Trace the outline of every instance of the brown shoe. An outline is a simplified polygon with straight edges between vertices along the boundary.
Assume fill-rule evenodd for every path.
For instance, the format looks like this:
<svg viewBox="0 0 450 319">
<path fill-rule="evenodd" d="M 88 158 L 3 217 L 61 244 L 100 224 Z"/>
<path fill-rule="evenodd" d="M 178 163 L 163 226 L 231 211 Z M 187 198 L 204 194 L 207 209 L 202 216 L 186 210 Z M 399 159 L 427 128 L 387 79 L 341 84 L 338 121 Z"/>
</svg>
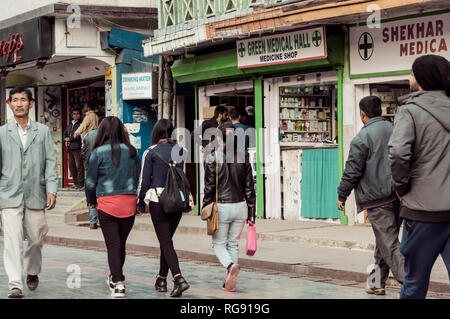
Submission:
<svg viewBox="0 0 450 319">
<path fill-rule="evenodd" d="M 385 288 L 372 288 L 367 285 L 366 285 L 365 289 L 368 294 L 381 295 L 385 295 Z"/>
<path fill-rule="evenodd" d="M 98 225 L 96 224 L 90 224 L 90 229 L 97 229 L 98 227 Z"/>
</svg>

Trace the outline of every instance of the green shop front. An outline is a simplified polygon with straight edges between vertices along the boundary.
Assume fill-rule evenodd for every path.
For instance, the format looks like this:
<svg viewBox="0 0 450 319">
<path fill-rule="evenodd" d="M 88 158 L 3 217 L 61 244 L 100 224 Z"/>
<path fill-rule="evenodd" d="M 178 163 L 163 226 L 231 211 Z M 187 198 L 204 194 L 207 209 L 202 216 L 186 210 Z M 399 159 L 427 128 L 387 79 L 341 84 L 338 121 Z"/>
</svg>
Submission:
<svg viewBox="0 0 450 319">
<path fill-rule="evenodd" d="M 221 105 L 231 108 L 242 107 L 249 113 L 248 125 L 255 128 L 255 147 L 249 150 L 253 164 L 257 198 L 257 215 L 261 218 L 296 220 L 325 220 L 338 223 L 346 223 L 346 217 L 336 209 L 337 195 L 336 191 L 342 171 L 342 83 L 344 59 L 344 33 L 340 27 L 322 26 L 313 26 L 307 28 L 238 40 L 234 49 L 194 56 L 176 61 L 172 67 L 172 76 L 180 83 L 189 83 L 195 85 L 195 111 L 198 126 L 203 120 L 211 118 L 215 107 Z M 202 165 L 197 164 L 197 203 L 202 203 L 204 174 Z M 197 163 L 202 163 L 202 153 L 196 149 Z"/>
</svg>

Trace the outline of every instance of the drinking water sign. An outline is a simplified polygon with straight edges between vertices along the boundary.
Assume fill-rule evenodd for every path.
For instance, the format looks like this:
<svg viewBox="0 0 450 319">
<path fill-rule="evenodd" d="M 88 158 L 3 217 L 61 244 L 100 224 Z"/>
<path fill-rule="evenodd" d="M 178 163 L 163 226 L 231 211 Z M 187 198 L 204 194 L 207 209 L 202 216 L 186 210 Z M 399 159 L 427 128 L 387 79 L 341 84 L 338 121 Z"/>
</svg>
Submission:
<svg viewBox="0 0 450 319">
<path fill-rule="evenodd" d="M 326 48 L 326 38 L 324 26 L 303 29 L 288 33 L 269 35 L 271 36 L 257 37 L 237 41 L 236 45 L 238 62 L 238 68 L 247 68 L 286 63 L 303 61 L 307 60 L 322 59 L 327 57 Z"/>
<path fill-rule="evenodd" d="M 122 74 L 122 94 L 124 100 L 141 99 L 153 99 L 152 92 L 152 73 L 130 73 L 128 74 Z"/>
<path fill-rule="evenodd" d="M 445 13 L 409 19 L 403 19 L 382 23 L 379 28 L 371 28 L 367 26 L 355 26 L 350 28 L 350 76 L 356 77 L 388 74 L 391 72 L 408 73 L 411 68 L 414 61 L 417 57 L 428 54 L 440 55 L 450 60 L 450 13 Z"/>
</svg>

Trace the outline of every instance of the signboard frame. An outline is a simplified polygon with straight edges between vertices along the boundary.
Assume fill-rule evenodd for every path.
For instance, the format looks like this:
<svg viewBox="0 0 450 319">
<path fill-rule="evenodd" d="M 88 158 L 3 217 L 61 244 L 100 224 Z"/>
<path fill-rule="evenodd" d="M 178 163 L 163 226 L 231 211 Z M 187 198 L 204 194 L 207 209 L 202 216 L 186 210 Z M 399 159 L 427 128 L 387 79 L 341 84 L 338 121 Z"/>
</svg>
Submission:
<svg viewBox="0 0 450 319">
<path fill-rule="evenodd" d="M 123 100 L 136 100 L 153 99 L 153 76 L 152 72 L 137 72 L 135 73 L 126 73 L 122 74 L 122 96 Z M 127 78 L 131 78 L 133 77 L 137 77 L 136 85 L 137 84 L 146 86 L 141 88 L 133 91 L 131 88 L 132 83 L 129 87 L 126 83 L 130 83 L 133 81 L 123 81 Z M 148 81 L 143 81 L 143 77 L 148 77 L 151 79 Z"/>
<path fill-rule="evenodd" d="M 399 75 L 403 75 L 411 73 L 411 68 L 405 69 L 400 68 L 399 70 L 376 72 L 372 72 L 356 73 L 352 74 L 352 60 L 351 55 L 352 49 L 351 32 L 352 28 L 358 27 L 362 27 L 366 28 L 366 23 L 363 23 L 359 25 L 353 24 L 349 25 L 348 32 L 348 50 L 349 54 L 347 55 L 348 63 L 348 70 L 349 78 L 353 79 L 362 78 L 373 77 L 386 76 Z M 419 18 L 424 18 L 441 15 L 450 14 L 450 10 L 439 10 L 441 11 L 426 12 L 428 13 L 410 15 L 382 20 L 380 29 L 383 29 L 383 24 L 394 22 L 399 22 L 407 20 L 411 20 Z M 450 53 L 450 40 L 447 44 Z M 439 54 L 427 51 L 429 52 L 424 54 Z"/>
<path fill-rule="evenodd" d="M 236 52 L 238 69 L 261 67 L 273 65 L 290 63 L 323 59 L 327 58 L 327 38 L 325 25 L 316 25 L 297 29 L 292 31 L 286 32 L 279 32 L 268 35 L 262 36 L 255 36 L 240 40 L 236 40 Z M 296 58 L 271 62 L 265 62 L 254 64 L 244 64 L 240 63 L 240 53 L 239 55 L 240 44 L 243 43 L 258 39 L 266 41 L 271 38 L 282 36 L 288 36 L 293 35 L 300 32 L 310 30 L 314 30 L 316 29 L 320 29 L 322 33 L 321 42 L 318 46 L 314 45 L 317 49 L 319 47 L 323 48 L 323 53 L 321 49 L 320 55 L 315 55 L 303 57 Z M 297 48 L 299 49 L 290 50 L 290 52 L 298 52 L 301 48 Z M 274 53 L 264 54 L 265 55 L 269 55 Z M 313 41 L 312 37 L 310 41 Z"/>
</svg>

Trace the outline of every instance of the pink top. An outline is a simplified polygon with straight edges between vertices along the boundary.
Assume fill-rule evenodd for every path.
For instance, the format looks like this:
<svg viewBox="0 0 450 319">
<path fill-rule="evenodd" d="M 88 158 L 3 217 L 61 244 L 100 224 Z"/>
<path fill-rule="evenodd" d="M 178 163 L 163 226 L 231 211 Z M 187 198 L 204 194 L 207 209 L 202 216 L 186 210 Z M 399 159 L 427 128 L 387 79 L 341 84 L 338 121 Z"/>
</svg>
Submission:
<svg viewBox="0 0 450 319">
<path fill-rule="evenodd" d="M 136 211 L 136 195 L 132 194 L 130 195 L 118 195 L 99 197 L 97 200 L 97 208 L 110 215 L 119 218 L 126 218 L 135 215 Z"/>
</svg>

